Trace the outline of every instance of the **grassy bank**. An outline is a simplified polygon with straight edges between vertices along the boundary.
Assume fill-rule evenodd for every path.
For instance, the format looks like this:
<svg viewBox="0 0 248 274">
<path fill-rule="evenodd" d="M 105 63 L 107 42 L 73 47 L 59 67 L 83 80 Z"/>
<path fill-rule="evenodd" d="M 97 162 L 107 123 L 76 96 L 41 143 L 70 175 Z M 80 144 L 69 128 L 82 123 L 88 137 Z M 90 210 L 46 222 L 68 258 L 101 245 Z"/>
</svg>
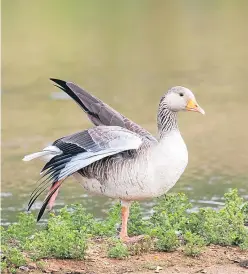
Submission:
<svg viewBox="0 0 248 274">
<path fill-rule="evenodd" d="M 13 273 L 34 263 L 40 269 L 44 268 L 44 258 L 85 260 L 91 251 L 98 245 L 108 258 L 124 259 L 146 253 L 159 252 L 171 252 L 179 249 L 185 256 L 197 257 L 211 244 L 222 246 L 237 246 L 241 250 L 248 250 L 248 230 L 245 225 L 248 221 L 248 203 L 238 196 L 237 190 L 233 190 L 225 194 L 225 206 L 218 211 L 208 208 L 201 208 L 196 212 L 189 211 L 192 207 L 185 194 L 170 194 L 159 198 L 149 219 L 143 219 L 140 208 L 138 203 L 133 203 L 129 222 L 129 235 L 144 235 L 143 239 L 136 244 L 126 245 L 120 242 L 116 237 L 120 218 L 120 205 L 116 204 L 110 210 L 107 218 L 101 221 L 97 220 L 80 205 L 72 205 L 61 209 L 58 215 L 50 214 L 48 223 L 41 228 L 37 228 L 35 215 L 22 213 L 17 223 L 10 225 L 7 229 L 1 228 L 1 247 L 2 251 L 1 270 Z"/>
</svg>

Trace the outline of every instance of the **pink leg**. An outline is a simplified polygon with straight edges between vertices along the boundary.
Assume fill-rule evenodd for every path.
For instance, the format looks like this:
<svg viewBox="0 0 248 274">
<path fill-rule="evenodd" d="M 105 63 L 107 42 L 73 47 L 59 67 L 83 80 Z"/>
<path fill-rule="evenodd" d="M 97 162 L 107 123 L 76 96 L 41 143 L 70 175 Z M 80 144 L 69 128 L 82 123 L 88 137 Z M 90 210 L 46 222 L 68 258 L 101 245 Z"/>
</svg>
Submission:
<svg viewBox="0 0 248 274">
<path fill-rule="evenodd" d="M 129 215 L 129 210 L 131 202 L 123 201 L 122 202 L 121 208 L 122 224 L 120 233 L 120 237 L 121 241 L 122 241 L 126 243 L 133 243 L 137 242 L 142 239 L 145 237 L 143 235 L 135 236 L 130 238 L 128 235 L 127 230 L 127 226 Z"/>
<path fill-rule="evenodd" d="M 58 188 L 51 197 L 48 203 L 48 209 L 49 211 L 53 208 L 54 204 L 55 201 L 58 194 L 59 188 Z M 61 185 L 62 181 L 59 181 L 55 183 L 50 189 L 47 195 L 48 196 L 54 189 L 60 185 Z"/>
<path fill-rule="evenodd" d="M 123 241 L 126 241 L 128 238 L 127 229 L 127 225 L 129 214 L 129 205 L 122 205 L 121 209 L 122 223 L 120 235 L 120 239 Z"/>
</svg>

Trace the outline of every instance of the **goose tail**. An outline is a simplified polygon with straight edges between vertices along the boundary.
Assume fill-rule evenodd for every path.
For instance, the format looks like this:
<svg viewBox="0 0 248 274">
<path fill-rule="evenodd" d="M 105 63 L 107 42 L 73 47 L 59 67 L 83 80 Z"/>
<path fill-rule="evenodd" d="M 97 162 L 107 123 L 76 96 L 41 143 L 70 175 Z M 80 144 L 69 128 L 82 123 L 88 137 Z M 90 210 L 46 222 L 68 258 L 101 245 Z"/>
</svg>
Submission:
<svg viewBox="0 0 248 274">
<path fill-rule="evenodd" d="M 55 146 L 49 146 L 45 148 L 44 147 L 43 151 L 38 152 L 34 153 L 24 156 L 23 161 L 30 161 L 34 159 L 39 158 L 43 160 L 48 161 L 52 159 L 54 157 L 58 155 L 62 154 L 62 151 L 58 148 Z"/>
</svg>

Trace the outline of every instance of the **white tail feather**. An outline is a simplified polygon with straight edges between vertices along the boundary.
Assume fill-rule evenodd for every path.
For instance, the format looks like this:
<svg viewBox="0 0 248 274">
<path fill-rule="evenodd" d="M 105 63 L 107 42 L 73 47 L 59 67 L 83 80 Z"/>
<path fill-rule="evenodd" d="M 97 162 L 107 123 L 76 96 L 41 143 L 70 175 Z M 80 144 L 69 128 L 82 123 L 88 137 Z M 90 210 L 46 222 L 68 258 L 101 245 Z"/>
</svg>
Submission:
<svg viewBox="0 0 248 274">
<path fill-rule="evenodd" d="M 55 146 L 49 146 L 45 148 L 44 147 L 43 151 L 30 154 L 25 156 L 22 160 L 24 161 L 28 161 L 32 160 L 36 158 L 41 158 L 43 160 L 48 161 L 54 157 L 54 156 L 59 155 L 63 153 L 60 149 Z"/>
<path fill-rule="evenodd" d="M 43 152 L 39 152 L 27 155 L 23 158 L 23 161 L 28 161 L 33 160 L 33 159 L 42 157 L 51 153 L 52 152 L 45 151 L 41 151 Z"/>
</svg>

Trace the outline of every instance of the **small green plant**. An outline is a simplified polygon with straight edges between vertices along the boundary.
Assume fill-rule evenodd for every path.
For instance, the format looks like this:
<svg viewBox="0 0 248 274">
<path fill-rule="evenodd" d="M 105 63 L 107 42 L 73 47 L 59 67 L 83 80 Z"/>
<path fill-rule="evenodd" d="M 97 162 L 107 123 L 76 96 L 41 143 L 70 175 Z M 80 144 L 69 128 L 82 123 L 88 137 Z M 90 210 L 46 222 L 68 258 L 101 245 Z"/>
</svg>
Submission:
<svg viewBox="0 0 248 274">
<path fill-rule="evenodd" d="M 119 259 L 123 259 L 129 256 L 128 247 L 126 245 L 119 241 L 115 241 L 113 246 L 110 246 L 109 250 L 108 251 L 108 257 L 113 258 Z"/>
<path fill-rule="evenodd" d="M 143 266 L 144 269 L 152 270 L 156 270 L 157 266 L 157 265 L 152 263 L 146 262 Z"/>
<path fill-rule="evenodd" d="M 184 248 L 184 252 L 187 256 L 191 256 L 195 257 L 200 255 L 202 250 L 203 246 L 205 246 L 205 244 L 204 239 L 200 236 L 196 234 L 192 233 L 188 231 L 184 235 L 184 239 L 186 243 L 185 247 Z"/>
<path fill-rule="evenodd" d="M 157 243 L 156 241 L 156 246 L 159 251 L 174 251 L 180 244 L 179 239 L 175 231 L 171 229 L 172 230 L 165 231 L 167 232 L 161 231 L 163 232 L 159 233 Z"/>
<path fill-rule="evenodd" d="M 213 209 L 208 208 L 204 208 L 200 209 L 198 213 L 191 213 L 189 216 L 188 222 L 185 228 L 188 231 L 190 231 L 199 235 L 203 238 L 207 244 L 230 245 L 240 245 L 246 241 L 247 235 L 247 230 L 244 225 L 245 219 L 245 215 L 242 211 L 242 207 L 243 201 L 238 195 L 237 190 L 233 190 L 225 194 L 225 207 L 217 211 Z"/>
<path fill-rule="evenodd" d="M 6 271 L 8 266 L 6 261 L 1 258 L 0 266 L 0 270 L 2 274 L 4 270 L 5 271 Z"/>
<path fill-rule="evenodd" d="M 151 221 L 154 227 L 158 226 L 159 227 L 163 227 L 164 230 L 174 229 L 176 231 L 180 231 L 182 227 L 186 224 L 188 220 L 188 216 L 187 211 L 193 206 L 189 203 L 188 199 L 185 194 L 180 193 L 178 194 L 171 194 L 165 195 L 158 199 L 158 203 L 154 206 L 154 212 L 151 218 Z"/>
<path fill-rule="evenodd" d="M 95 228 L 95 224 L 96 222 L 92 214 L 87 213 L 84 207 L 80 204 L 73 204 L 69 206 L 71 207 L 66 206 L 60 210 L 60 212 L 61 220 L 66 223 L 67 226 L 73 228 L 71 229 L 80 230 L 90 235 L 94 234 Z M 54 214 L 51 216 L 56 218 Z"/>
<path fill-rule="evenodd" d="M 16 269 L 21 266 L 26 264 L 26 260 L 22 252 L 24 251 L 24 246 L 29 239 L 35 231 L 36 222 L 34 216 L 31 214 L 23 213 L 19 214 L 18 222 L 9 226 L 6 230 L 2 226 L 1 228 L 1 271 L 8 269 L 10 273 L 15 273 Z"/>
<path fill-rule="evenodd" d="M 248 232 L 247 230 L 246 235 L 244 235 L 244 239 L 243 242 L 239 245 L 242 250 L 248 250 Z"/>
<path fill-rule="evenodd" d="M 43 272 L 45 272 L 46 263 L 43 261 L 37 261 L 36 264 L 37 268 Z"/>
<path fill-rule="evenodd" d="M 25 213 L 20 213 L 18 218 L 18 222 L 9 226 L 6 230 L 2 229 L 1 231 L 2 241 L 3 242 L 7 243 L 13 246 L 15 246 L 19 245 L 21 249 L 21 247 L 27 240 L 36 230 L 37 229 L 36 224 L 36 220 L 33 214 Z"/>
<path fill-rule="evenodd" d="M 148 220 L 144 220 L 142 216 L 140 204 L 137 202 L 133 202 L 131 205 L 130 211 L 130 215 L 128 225 L 128 234 L 131 236 L 141 235 L 144 234 L 148 234 L 150 223 Z"/>
<path fill-rule="evenodd" d="M 33 259 L 37 259 L 46 257 L 65 258 L 84 258 L 85 253 L 87 246 L 87 235 L 85 232 L 85 228 L 79 229 L 78 224 L 74 226 L 73 222 L 73 218 L 63 218 L 63 214 L 58 216 L 55 216 L 49 219 L 47 229 L 36 233 L 33 237 L 32 241 L 27 242 L 25 247 L 30 252 Z"/>
<path fill-rule="evenodd" d="M 153 242 L 152 238 L 148 235 L 145 235 L 135 243 L 133 243 L 130 245 L 128 245 L 128 249 L 130 254 L 133 255 L 138 255 L 149 252 L 150 251 L 153 249 Z"/>
<path fill-rule="evenodd" d="M 244 216 L 244 222 L 247 226 L 248 224 L 248 202 L 245 202 L 243 205 L 242 203 L 241 210 Z"/>
<path fill-rule="evenodd" d="M 5 245 L 1 247 L 1 254 L 2 252 L 1 259 L 1 270 L 6 270 L 4 269 L 10 268 L 14 269 L 24 265 L 26 264 L 26 260 L 21 252 L 18 248 L 7 246 L 5 246 Z"/>
</svg>

